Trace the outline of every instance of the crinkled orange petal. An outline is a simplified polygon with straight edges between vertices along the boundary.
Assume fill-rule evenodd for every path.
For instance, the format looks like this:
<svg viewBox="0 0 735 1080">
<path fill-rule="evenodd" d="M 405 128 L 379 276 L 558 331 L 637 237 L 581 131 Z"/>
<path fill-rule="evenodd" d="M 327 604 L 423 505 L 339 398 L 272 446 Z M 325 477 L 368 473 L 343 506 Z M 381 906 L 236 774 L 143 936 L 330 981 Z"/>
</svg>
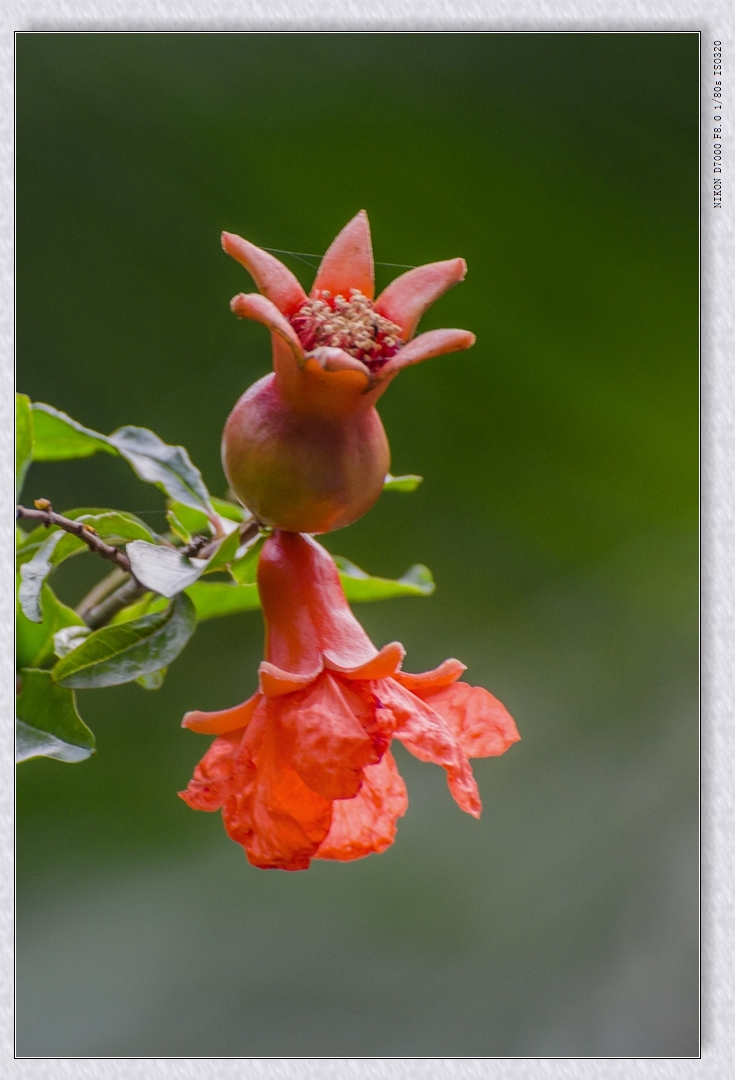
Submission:
<svg viewBox="0 0 735 1080">
<path fill-rule="evenodd" d="M 378 764 L 367 766 L 364 770 L 364 780 L 359 792 L 354 798 L 335 801 L 333 805 L 331 829 L 318 849 L 315 857 L 345 861 L 384 851 L 394 840 L 397 827 L 397 819 L 405 814 L 408 804 L 406 788 L 390 751 L 386 751 Z"/>
<path fill-rule="evenodd" d="M 270 704 L 261 739 L 253 755 L 254 769 L 249 780 L 223 805 L 223 820 L 228 835 L 245 848 L 249 862 L 257 867 L 295 870 L 308 868 L 310 858 L 328 833 L 331 822 L 331 803 L 308 787 L 286 760 L 278 742 L 278 733 L 270 713 Z"/>
<path fill-rule="evenodd" d="M 234 778 L 238 770 L 238 756 L 244 736 L 241 729 L 216 738 L 195 769 L 193 776 L 186 789 L 178 794 L 191 808 L 207 811 L 214 811 L 220 809 L 226 800 L 232 796 L 234 789 Z"/>
<path fill-rule="evenodd" d="M 248 270 L 260 293 L 274 303 L 281 313 L 288 317 L 295 313 L 307 299 L 306 293 L 293 273 L 274 256 L 235 234 L 222 232 L 222 246 L 225 252 L 242 264 Z"/>
<path fill-rule="evenodd" d="M 298 366 L 302 366 L 305 362 L 305 356 L 299 338 L 287 319 L 273 302 L 266 297 L 259 294 L 245 294 L 241 293 L 234 297 L 230 303 L 231 310 L 241 318 L 247 318 L 261 323 L 267 327 L 288 345 Z"/>
<path fill-rule="evenodd" d="M 394 735 L 413 754 L 421 760 L 435 763 L 445 768 L 449 789 L 460 808 L 476 817 L 480 816 L 482 807 L 477 786 L 468 761 L 461 749 L 456 737 L 439 714 L 419 698 L 408 691 L 392 678 L 376 683 L 375 692 L 383 707 L 392 712 L 396 720 Z"/>
<path fill-rule="evenodd" d="M 402 340 L 407 341 L 413 336 L 422 314 L 448 289 L 465 278 L 467 267 L 464 259 L 458 258 L 429 264 L 415 268 L 393 280 L 375 301 L 375 311 L 400 327 Z"/>
<path fill-rule="evenodd" d="M 399 671 L 392 677 L 406 689 L 422 697 L 427 693 L 435 689 L 449 685 L 459 679 L 466 669 L 466 665 L 455 659 L 451 658 L 446 660 L 436 668 L 428 672 L 413 674 Z"/>
<path fill-rule="evenodd" d="M 383 647 L 376 655 L 365 663 L 357 666 L 345 667 L 336 660 L 332 660 L 332 654 L 327 651 L 324 655 L 325 663 L 327 667 L 341 674 L 347 679 L 356 680 L 370 680 L 386 678 L 396 674 L 405 656 L 405 650 L 402 644 L 398 642 L 392 642 Z"/>
<path fill-rule="evenodd" d="M 463 751 L 467 757 L 481 757 L 501 755 L 520 738 L 515 722 L 500 701 L 482 687 L 475 687 L 463 682 L 458 682 L 453 685 L 427 692 L 421 691 L 421 695 L 430 707 L 442 716 L 456 736 Z"/>
<path fill-rule="evenodd" d="M 357 795 L 363 776 L 363 768 L 378 761 L 380 756 L 366 730 L 372 719 L 372 711 L 360 696 L 336 678 L 325 673 L 306 690 L 277 699 L 278 731 L 284 753 L 289 762 L 309 788 L 327 799 L 349 799 Z"/>
<path fill-rule="evenodd" d="M 377 379 L 382 379 L 404 368 L 437 356 L 470 348 L 475 342 L 475 335 L 468 331 L 457 329 L 438 329 L 427 332 L 416 337 L 385 363 L 377 374 Z"/>
<path fill-rule="evenodd" d="M 367 213 L 362 209 L 340 232 L 327 251 L 322 260 L 314 282 L 311 294 L 315 298 L 326 291 L 333 297 L 339 293 L 349 300 L 350 289 L 357 289 L 370 300 L 374 296 L 374 279 L 372 247 Z"/>
<path fill-rule="evenodd" d="M 187 712 L 182 721 L 182 726 L 198 733 L 219 735 L 236 729 L 245 727 L 249 722 L 257 705 L 261 695 L 257 693 L 245 702 L 229 709 L 211 712 L 193 711 Z"/>
</svg>

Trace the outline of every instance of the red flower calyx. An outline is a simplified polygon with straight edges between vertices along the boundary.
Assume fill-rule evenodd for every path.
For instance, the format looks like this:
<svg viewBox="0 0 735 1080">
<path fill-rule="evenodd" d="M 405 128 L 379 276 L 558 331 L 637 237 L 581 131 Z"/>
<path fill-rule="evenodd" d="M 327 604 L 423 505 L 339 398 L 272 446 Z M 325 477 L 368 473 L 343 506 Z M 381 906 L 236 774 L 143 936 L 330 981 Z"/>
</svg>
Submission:
<svg viewBox="0 0 735 1080">
<path fill-rule="evenodd" d="M 407 809 L 407 792 L 388 747 L 394 737 L 421 760 L 434 762 L 445 768 L 451 793 L 462 809 L 479 818 L 481 803 L 468 758 L 500 755 L 520 736 L 505 707 L 484 689 L 457 681 L 465 668 L 458 660 L 448 660 L 432 671 L 411 676 L 401 670 L 405 649 L 397 642 L 377 650 L 349 608 L 332 558 L 312 537 L 277 531 L 265 542 L 260 558 L 258 582 L 266 627 L 266 657 L 259 668 L 259 690 L 241 705 L 214 713 L 190 712 L 182 724 L 195 731 L 217 736 L 181 797 L 193 808 L 211 811 L 221 809 L 227 834 L 244 847 L 250 863 L 263 868 L 306 869 L 313 857 L 347 861 L 384 850 L 394 841 L 398 819 Z"/>
</svg>

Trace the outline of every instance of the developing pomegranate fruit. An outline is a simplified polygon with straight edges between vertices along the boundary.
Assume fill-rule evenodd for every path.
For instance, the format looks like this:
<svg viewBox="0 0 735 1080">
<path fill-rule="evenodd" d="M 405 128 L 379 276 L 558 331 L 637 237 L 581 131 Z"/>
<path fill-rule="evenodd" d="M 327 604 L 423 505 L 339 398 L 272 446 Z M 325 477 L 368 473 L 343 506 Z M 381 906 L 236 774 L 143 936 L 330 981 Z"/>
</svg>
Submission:
<svg viewBox="0 0 735 1080">
<path fill-rule="evenodd" d="M 455 329 L 435 330 L 413 337 L 422 313 L 449 288 L 464 278 L 467 265 L 459 258 L 417 267 L 395 279 L 374 302 L 373 256 L 367 214 L 361 210 L 336 238 L 323 258 L 308 298 L 297 278 L 277 258 L 234 234 L 223 233 L 223 249 L 248 269 L 260 293 L 238 295 L 230 303 L 236 315 L 263 323 L 271 331 L 274 371 L 251 386 L 236 404 L 225 425 L 222 446 L 223 469 L 234 493 L 259 521 L 284 531 L 320 534 L 344 527 L 361 517 L 378 500 L 390 462 L 389 444 L 375 404 L 400 369 L 438 355 L 469 348 L 476 340 L 471 332 Z"/>
</svg>

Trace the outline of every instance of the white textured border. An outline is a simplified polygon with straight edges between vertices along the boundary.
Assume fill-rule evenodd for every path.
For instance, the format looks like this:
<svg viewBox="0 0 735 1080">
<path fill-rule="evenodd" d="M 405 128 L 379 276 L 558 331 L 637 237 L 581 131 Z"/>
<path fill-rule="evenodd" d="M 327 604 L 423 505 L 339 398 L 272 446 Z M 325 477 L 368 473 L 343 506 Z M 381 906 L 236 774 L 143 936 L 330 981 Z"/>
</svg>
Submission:
<svg viewBox="0 0 735 1080">
<path fill-rule="evenodd" d="M 552 1080 L 677 1080 L 691 1077 L 724 1080 L 735 1076 L 735 841 L 735 682 L 732 674 L 735 627 L 735 359 L 727 360 L 735 340 L 732 283 L 735 279 L 734 154 L 735 125 L 725 119 L 724 207 L 719 213 L 710 208 L 710 160 L 703 160 L 703 536 L 703 698 L 704 836 L 703 1051 L 701 1060 L 421 1059 L 13 1060 L 12 753 L 13 668 L 11 663 L 12 545 L 13 219 L 13 34 L 19 30 L 316 31 L 547 31 L 700 30 L 702 34 L 704 92 L 708 100 L 710 47 L 713 37 L 722 40 L 725 53 L 725 108 L 735 101 L 735 18 L 724 2 L 605 0 L 378 0 L 130 0 L 3 0 L 0 22 L 0 370 L 3 383 L 0 420 L 2 520 L 1 583 L 5 617 L 0 623 L 3 720 L 3 782 L 0 786 L 0 965 L 0 1070 L 17 1078 L 201 1080 L 429 1080 L 524 1080 L 535 1077 Z M 655 139 L 655 108 L 652 104 L 651 135 Z"/>
<path fill-rule="evenodd" d="M 660 3 L 630 0 L 558 0 L 401 0 L 285 0 L 99 0 L 6 0 L 1 20 L 6 30 L 194 30 L 248 31 L 357 30 L 459 30 L 658 29 L 685 28 L 689 30 L 722 25 L 728 14 L 726 0 L 717 0 L 711 5 L 683 0 L 664 0 Z"/>
</svg>

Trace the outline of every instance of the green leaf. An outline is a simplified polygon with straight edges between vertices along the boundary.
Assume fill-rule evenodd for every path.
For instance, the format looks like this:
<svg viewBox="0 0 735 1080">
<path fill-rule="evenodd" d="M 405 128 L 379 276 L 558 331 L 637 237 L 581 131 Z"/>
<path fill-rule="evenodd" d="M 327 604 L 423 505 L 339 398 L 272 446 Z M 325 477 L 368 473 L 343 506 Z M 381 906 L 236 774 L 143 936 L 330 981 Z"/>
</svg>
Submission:
<svg viewBox="0 0 735 1080">
<path fill-rule="evenodd" d="M 37 550 L 31 559 L 20 566 L 21 581 L 19 596 L 21 607 L 27 618 L 34 622 L 42 622 L 42 616 L 40 596 L 42 587 L 51 570 L 70 556 L 87 549 L 86 544 L 79 538 L 62 530 L 58 530 L 51 533 L 46 541 Z"/>
<path fill-rule="evenodd" d="M 44 525 L 38 525 L 29 532 L 24 531 L 16 521 L 16 547 L 19 548 L 31 543 L 43 536 L 48 536 L 48 527 Z"/>
<path fill-rule="evenodd" d="M 436 587 L 431 570 L 423 564 L 415 564 L 404 573 L 400 579 L 398 579 L 398 583 L 416 590 L 417 594 L 428 596 L 434 593 Z"/>
<path fill-rule="evenodd" d="M 410 568 L 401 578 L 394 580 L 369 575 L 347 560 L 339 556 L 333 556 L 334 561 L 338 567 L 342 584 L 348 601 L 353 602 L 365 602 L 382 600 L 400 596 L 411 595 L 428 596 L 434 591 L 435 585 L 430 571 L 427 567 L 417 564 Z"/>
<path fill-rule="evenodd" d="M 188 542 L 193 535 L 210 533 L 209 520 L 205 513 L 175 500 L 167 500 L 169 522 L 174 532 Z M 226 531 L 232 531 L 232 523 L 240 524 L 251 517 L 250 513 L 241 506 L 225 500 L 211 497 L 211 503 L 218 515 L 224 520 L 223 524 Z M 187 540 L 186 532 L 190 535 Z"/>
<path fill-rule="evenodd" d="M 385 491 L 394 491 L 406 493 L 415 491 L 423 481 L 423 477 L 413 474 L 408 474 L 396 477 L 388 473 L 385 478 L 383 489 Z"/>
<path fill-rule="evenodd" d="M 180 593 L 164 611 L 153 613 L 119 625 L 110 625 L 89 635 L 81 645 L 58 662 L 52 670 L 53 679 L 60 685 L 72 688 L 104 687 L 123 684 L 166 667 L 180 654 L 196 628 L 195 606 L 185 593 Z"/>
<path fill-rule="evenodd" d="M 16 602 L 16 639 L 17 667 L 25 667 L 40 668 L 53 657 L 53 638 L 55 633 L 67 626 L 84 627 L 83 620 L 70 608 L 60 602 L 49 586 L 44 584 L 41 592 L 42 622 L 29 621 L 22 612 L 19 602 Z"/>
<path fill-rule="evenodd" d="M 198 581 L 187 589 L 186 594 L 193 600 L 196 610 L 197 619 L 201 621 L 256 609 L 261 607 L 256 584 L 237 585 L 226 582 L 208 582 Z"/>
<path fill-rule="evenodd" d="M 340 571 L 340 578 L 348 600 L 352 602 L 375 601 L 401 596 L 426 596 L 431 594 L 435 587 L 431 573 L 426 567 L 418 565 L 413 567 L 397 580 L 372 577 L 342 557 L 333 557 Z M 201 621 L 256 609 L 260 606 L 257 585 L 253 583 L 232 584 L 225 582 L 208 582 L 199 580 L 185 590 L 194 602 L 198 620 Z M 257 570 L 257 557 L 264 541 L 261 537 L 247 555 L 253 555 L 252 569 Z M 237 563 L 231 567 L 231 573 L 237 567 Z"/>
<path fill-rule="evenodd" d="M 211 497 L 211 501 L 214 508 L 221 516 L 240 523 L 252 517 L 249 511 L 245 509 L 242 505 L 214 497 Z"/>
<path fill-rule="evenodd" d="M 27 470 L 33 458 L 34 444 L 34 433 L 33 416 L 30 400 L 27 395 L 16 393 L 16 495 L 19 496 L 21 491 Z"/>
<path fill-rule="evenodd" d="M 139 539 L 153 542 L 157 537 L 146 524 L 134 515 L 126 512 L 118 511 L 105 511 L 97 514 L 83 513 L 78 514 L 75 520 L 87 523 L 93 527 L 100 537 L 109 543 L 122 542 Z"/>
<path fill-rule="evenodd" d="M 256 581 L 258 564 L 261 550 L 266 538 L 261 535 L 248 545 L 243 555 L 230 565 L 230 572 L 235 581 L 240 585 L 252 584 Z"/>
<path fill-rule="evenodd" d="M 16 556 L 16 569 L 25 562 L 29 561 L 48 538 L 50 534 L 49 527 L 41 525 L 28 533 L 24 533 L 22 529 L 17 529 Z"/>
<path fill-rule="evenodd" d="M 191 536 L 198 534 L 207 534 L 210 532 L 209 527 L 209 519 L 205 513 L 173 499 L 167 499 L 167 505 L 169 512 L 173 513 L 178 521 Z"/>
<path fill-rule="evenodd" d="M 112 454 L 118 453 L 110 444 L 106 436 L 85 427 L 72 419 L 64 413 L 44 403 L 33 403 L 34 443 L 33 460 L 40 461 L 63 460 L 88 457 L 100 451 Z"/>
<path fill-rule="evenodd" d="M 183 524 L 172 509 L 166 510 L 166 518 L 172 532 L 187 544 L 191 542 L 192 536 L 187 528 Z M 200 516 L 204 519 L 204 514 Z"/>
<path fill-rule="evenodd" d="M 34 460 L 63 460 L 90 456 L 100 451 L 123 456 L 142 480 L 155 484 L 175 500 L 195 509 L 203 510 L 208 519 L 215 515 L 209 494 L 198 469 L 193 465 L 185 448 L 166 444 L 149 429 L 132 426 L 124 426 L 107 436 L 83 426 L 64 413 L 44 403 L 34 403 L 32 407 L 35 436 Z"/>
<path fill-rule="evenodd" d="M 67 509 L 62 512 L 64 516 L 72 520 L 76 520 L 83 515 L 99 515 L 117 511 L 109 507 L 104 508 L 100 507 L 76 507 L 78 508 Z"/>
<path fill-rule="evenodd" d="M 57 566 L 71 556 L 83 552 L 89 551 L 89 549 L 82 539 L 61 529 L 61 538 L 55 545 L 50 556 L 52 567 Z"/>
<path fill-rule="evenodd" d="M 165 667 L 149 674 L 139 676 L 135 681 L 139 685 L 143 688 L 150 691 L 160 689 L 164 682 L 167 672 L 167 668 Z"/>
<path fill-rule="evenodd" d="M 126 426 L 114 431 L 108 440 L 131 465 L 138 476 L 145 481 L 156 484 L 174 500 L 204 512 L 208 518 L 215 515 L 209 494 L 198 469 L 193 465 L 185 448 L 181 446 L 169 446 L 150 430 L 133 426 Z"/>
<path fill-rule="evenodd" d="M 232 562 L 235 558 L 240 547 L 239 532 L 239 527 L 237 527 L 229 533 L 219 545 L 208 561 L 204 572 L 207 573 L 222 569 Z"/>
<path fill-rule="evenodd" d="M 80 718 L 77 711 L 74 691 L 57 686 L 52 680 L 50 672 L 25 668 L 21 671 L 22 689 L 16 700 L 16 762 L 24 761 L 34 757 L 45 756 L 69 763 L 84 760 L 95 752 L 95 739 L 93 734 Z"/>
<path fill-rule="evenodd" d="M 199 578 L 207 566 L 207 560 L 189 558 L 175 549 L 142 541 L 132 541 L 126 548 L 134 576 L 147 588 L 168 598 L 172 597 L 181 592 Z"/>
</svg>

